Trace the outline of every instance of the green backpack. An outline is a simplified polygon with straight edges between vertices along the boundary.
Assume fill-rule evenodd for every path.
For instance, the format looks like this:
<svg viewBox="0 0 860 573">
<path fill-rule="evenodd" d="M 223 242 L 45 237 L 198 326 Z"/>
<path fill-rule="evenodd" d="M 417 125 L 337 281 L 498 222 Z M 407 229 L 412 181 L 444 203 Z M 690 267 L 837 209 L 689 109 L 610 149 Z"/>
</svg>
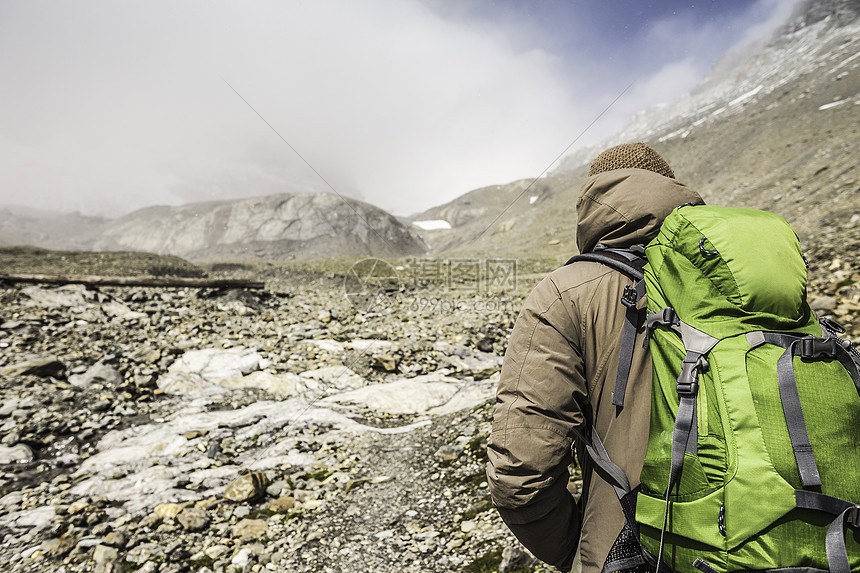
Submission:
<svg viewBox="0 0 860 573">
<path fill-rule="evenodd" d="M 603 571 L 638 571 L 719 572 L 756 571 L 849 573 L 860 568 L 860 354 L 840 338 L 837 324 L 816 319 L 806 301 L 806 267 L 796 235 L 782 217 L 763 211 L 712 206 L 681 206 L 665 218 L 658 236 L 645 247 L 644 274 L 636 271 L 635 252 L 606 250 L 574 257 L 603 262 L 638 280 L 621 298 L 627 309 L 613 403 L 622 408 L 634 342 L 646 338 L 653 363 L 652 402 L 648 446 L 639 486 L 632 493 L 627 478 L 608 457 L 595 432 L 588 451 L 616 489 L 628 519 L 627 527 L 640 542 L 635 552 L 614 551 Z M 647 315 L 636 309 L 636 303 L 647 291 Z"/>
</svg>

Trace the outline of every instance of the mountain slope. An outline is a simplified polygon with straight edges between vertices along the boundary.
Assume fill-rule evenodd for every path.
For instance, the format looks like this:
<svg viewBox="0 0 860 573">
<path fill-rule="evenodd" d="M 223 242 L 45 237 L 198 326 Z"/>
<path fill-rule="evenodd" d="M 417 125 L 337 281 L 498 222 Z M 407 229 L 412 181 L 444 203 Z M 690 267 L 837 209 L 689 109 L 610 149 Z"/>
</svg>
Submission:
<svg viewBox="0 0 860 573">
<path fill-rule="evenodd" d="M 62 213 L 16 206 L 0 207 L 0 246 L 28 245 L 45 248 L 76 249 L 88 249 L 96 239 L 109 220 L 99 217 L 87 216 L 76 213 Z"/>
<path fill-rule="evenodd" d="M 156 206 L 139 210 L 110 223 L 93 247 L 104 250 L 137 250 L 178 255 L 195 260 L 239 259 L 252 258 L 280 259 L 293 257 L 362 256 L 399 256 L 423 254 L 427 248 L 420 239 L 394 217 L 379 208 L 356 200 L 345 201 L 335 195 L 324 193 L 292 193 L 266 196 L 241 200 L 191 204 L 177 207 Z"/>
<path fill-rule="evenodd" d="M 495 207 L 498 197 L 481 205 L 475 202 L 482 197 L 475 191 L 410 219 L 429 219 L 445 213 L 481 212 L 480 216 L 456 225 L 449 231 L 420 232 L 434 246 L 455 254 L 472 253 L 501 256 L 547 256 L 563 260 L 575 250 L 575 201 L 588 164 L 602 149 L 626 141 L 647 141 L 668 159 L 679 179 L 701 193 L 711 203 L 767 209 L 784 215 L 805 241 L 815 243 L 824 235 L 838 236 L 850 244 L 860 243 L 860 189 L 856 165 L 860 135 L 860 1 L 816 0 L 802 3 L 793 17 L 762 49 L 738 64 L 734 59 L 717 66 L 695 91 L 672 105 L 658 106 L 640 114 L 623 131 L 599 146 L 583 149 L 566 158 L 552 176 L 539 179 L 534 185 L 544 190 L 539 201 L 529 205 L 532 189 L 514 202 L 518 194 L 504 186 L 498 188 L 506 207 Z M 475 236 L 489 227 L 479 240 Z"/>
</svg>

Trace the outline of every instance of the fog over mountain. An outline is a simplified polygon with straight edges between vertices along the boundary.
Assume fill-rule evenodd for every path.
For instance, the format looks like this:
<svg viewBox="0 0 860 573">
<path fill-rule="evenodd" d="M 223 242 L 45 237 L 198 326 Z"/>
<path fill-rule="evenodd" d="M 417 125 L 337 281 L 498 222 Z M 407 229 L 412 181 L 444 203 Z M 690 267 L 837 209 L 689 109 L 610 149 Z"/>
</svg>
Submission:
<svg viewBox="0 0 860 573">
<path fill-rule="evenodd" d="M 679 179 L 700 192 L 709 202 L 768 209 L 783 214 L 805 238 L 855 228 L 860 211 L 856 159 L 860 97 L 860 44 L 859 3 L 855 0 L 808 0 L 800 4 L 789 21 L 751 53 L 729 53 L 697 87 L 679 100 L 642 111 L 623 130 L 597 145 L 576 149 L 547 176 L 511 182 L 498 181 L 421 213 L 399 220 L 368 204 L 330 194 L 289 195 L 142 209 L 117 220 L 58 215 L 11 208 L 0 210 L 0 245 L 26 243 L 49 248 L 65 247 L 142 250 L 206 259 L 314 257 L 337 255 L 407 256 L 425 252 L 566 258 L 575 250 L 575 199 L 587 164 L 603 148 L 626 141 L 647 141 L 671 162 Z"/>
<path fill-rule="evenodd" d="M 480 189 L 413 217 L 416 221 L 442 219 L 452 222 L 452 230 L 420 231 L 430 246 L 454 252 L 475 252 L 523 256 L 549 256 L 564 260 L 575 251 L 575 201 L 589 162 L 604 148 L 627 141 L 647 141 L 667 158 L 678 177 L 712 203 L 766 209 L 784 215 L 807 241 L 820 241 L 829 233 L 851 243 L 850 237 L 860 233 L 860 182 L 855 164 L 860 143 L 860 2 L 845 0 L 811 0 L 800 5 L 792 18 L 758 51 L 737 62 L 735 54 L 717 67 L 696 89 L 680 100 L 643 111 L 622 131 L 598 145 L 582 148 L 564 159 L 550 176 Z"/>
</svg>

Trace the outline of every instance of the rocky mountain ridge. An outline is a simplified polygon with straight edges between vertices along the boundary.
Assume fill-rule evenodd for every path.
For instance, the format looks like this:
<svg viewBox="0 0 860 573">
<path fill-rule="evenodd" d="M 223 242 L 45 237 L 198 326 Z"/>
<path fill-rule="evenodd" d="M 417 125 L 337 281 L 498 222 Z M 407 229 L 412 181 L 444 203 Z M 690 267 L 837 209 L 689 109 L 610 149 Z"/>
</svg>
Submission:
<svg viewBox="0 0 860 573">
<path fill-rule="evenodd" d="M 412 231 L 386 212 L 369 204 L 327 193 L 291 193 L 265 196 L 241 200 L 191 204 L 175 207 L 152 207 L 139 210 L 108 224 L 93 248 L 105 250 L 136 250 L 179 255 L 193 260 L 282 259 L 293 257 L 362 256 L 399 256 L 423 254 L 427 249 Z"/>
<path fill-rule="evenodd" d="M 602 149 L 627 141 L 646 141 L 667 158 L 679 179 L 703 195 L 709 203 L 765 209 L 781 214 L 793 225 L 812 252 L 826 235 L 839 238 L 847 250 L 860 241 L 860 183 L 856 168 L 856 150 L 860 144 L 860 4 L 855 0 L 813 0 L 800 4 L 794 17 L 759 50 L 741 61 L 719 64 L 695 91 L 676 102 L 641 112 L 623 131 L 599 145 L 578 150 L 564 160 L 549 176 L 496 189 L 499 195 L 488 200 L 482 192 L 470 192 L 446 204 L 411 217 L 412 221 L 445 217 L 460 221 L 466 213 L 480 214 L 447 230 L 419 231 L 435 249 L 438 244 L 453 254 L 468 253 L 550 257 L 562 262 L 575 252 L 576 198 L 590 162 Z"/>
<path fill-rule="evenodd" d="M 137 210 L 116 220 L 10 207 L 0 210 L 0 245 L 30 245 L 44 248 L 119 251 L 140 251 L 181 256 L 195 261 L 312 258 L 336 256 L 366 256 L 395 257 L 424 254 L 428 248 L 414 230 L 383 210 L 366 203 L 326 193 L 285 193 L 238 200 L 187 204 L 180 206 L 155 206 Z"/>
</svg>

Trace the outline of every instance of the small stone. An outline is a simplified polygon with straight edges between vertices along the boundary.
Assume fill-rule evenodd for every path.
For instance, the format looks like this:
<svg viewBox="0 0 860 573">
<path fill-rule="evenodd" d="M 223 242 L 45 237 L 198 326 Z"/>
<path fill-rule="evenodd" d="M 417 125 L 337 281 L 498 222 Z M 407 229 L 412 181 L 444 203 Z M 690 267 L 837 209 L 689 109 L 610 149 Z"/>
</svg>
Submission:
<svg viewBox="0 0 860 573">
<path fill-rule="evenodd" d="M 490 353 L 494 352 L 494 340 L 491 338 L 484 338 L 479 340 L 476 346 L 479 351 L 483 352 Z"/>
<path fill-rule="evenodd" d="M 159 524 L 163 519 L 154 513 L 150 513 L 142 518 L 139 523 L 139 526 L 143 528 L 153 528 Z"/>
<path fill-rule="evenodd" d="M 74 515 L 79 513 L 87 509 L 90 505 L 89 500 L 85 499 L 78 499 L 72 503 L 68 506 L 67 511 L 68 515 Z"/>
<path fill-rule="evenodd" d="M 233 511 L 233 516 L 241 519 L 249 515 L 251 511 L 247 505 L 241 505 L 236 507 Z"/>
<path fill-rule="evenodd" d="M 176 518 L 179 513 L 186 507 L 182 504 L 172 503 L 160 504 L 155 508 L 154 513 L 160 520 L 171 520 Z"/>
<path fill-rule="evenodd" d="M 106 386 L 119 386 L 122 382 L 122 375 L 114 368 L 101 362 L 97 362 L 81 375 L 73 375 L 69 377 L 69 381 L 72 385 L 84 388 L 90 387 L 95 384 L 100 384 Z"/>
<path fill-rule="evenodd" d="M 257 519 L 243 519 L 233 526 L 231 532 L 233 536 L 242 539 L 254 539 L 263 537 L 268 531 L 268 525 L 265 520 Z"/>
<path fill-rule="evenodd" d="M 295 498 L 285 495 L 269 503 L 266 507 L 269 511 L 276 513 L 286 513 L 293 509 L 295 505 Z"/>
<path fill-rule="evenodd" d="M 436 452 L 435 456 L 441 460 L 439 461 L 451 463 L 455 460 L 463 453 L 464 449 L 459 446 L 448 445 L 440 447 Z"/>
<path fill-rule="evenodd" d="M 125 556 L 125 560 L 134 564 L 142 564 L 153 559 L 163 557 L 165 554 L 165 548 L 161 545 L 154 543 L 144 543 L 134 547 L 127 552 Z"/>
<path fill-rule="evenodd" d="M 227 545 L 218 544 L 207 548 L 203 551 L 205 555 L 214 560 L 218 559 L 218 558 L 227 553 L 230 549 Z"/>
<path fill-rule="evenodd" d="M 504 573 L 516 570 L 521 570 L 530 569 L 537 561 L 520 548 L 515 546 L 507 546 L 502 551 L 502 560 L 498 569 L 499 573 Z"/>
<path fill-rule="evenodd" d="M 120 548 L 124 547 L 127 541 L 127 537 L 123 532 L 119 531 L 112 531 L 106 535 L 103 539 L 103 543 L 110 546 Z"/>
<path fill-rule="evenodd" d="M 277 480 L 266 488 L 266 493 L 271 496 L 276 498 L 280 496 L 284 489 L 286 489 L 287 483 L 283 480 Z"/>
<path fill-rule="evenodd" d="M 80 539 L 80 534 L 74 530 L 70 530 L 58 537 L 57 539 L 49 540 L 43 544 L 42 548 L 50 557 L 61 557 L 75 547 Z"/>
<path fill-rule="evenodd" d="M 222 449 L 221 442 L 218 440 L 211 440 L 206 449 L 206 454 L 208 458 L 214 459 L 221 453 Z"/>
<path fill-rule="evenodd" d="M 252 472 L 239 477 L 226 486 L 223 498 L 238 502 L 253 501 L 262 497 L 265 493 L 266 488 L 269 484 L 269 479 L 263 472 Z"/>
<path fill-rule="evenodd" d="M 197 501 L 193 506 L 204 509 L 208 509 L 212 507 L 218 503 L 217 497 L 212 497 L 204 499 Z"/>
<path fill-rule="evenodd" d="M 247 567 L 251 564 L 252 555 L 250 549 L 246 548 L 243 548 L 234 555 L 231 561 L 232 565 L 237 568 L 241 571 L 245 571 Z"/>
<path fill-rule="evenodd" d="M 176 518 L 184 529 L 188 531 L 195 531 L 203 529 L 209 524 L 210 518 L 208 512 L 204 509 L 196 507 L 184 508 L 177 516 Z"/>
<path fill-rule="evenodd" d="M 94 549 L 93 558 L 97 565 L 101 565 L 107 563 L 112 563 L 118 559 L 118 553 L 115 548 L 105 545 L 98 544 Z"/>
<path fill-rule="evenodd" d="M 388 372 L 393 372 L 397 370 L 397 358 L 390 354 L 384 353 L 373 357 L 373 367 L 376 369 Z"/>
<path fill-rule="evenodd" d="M 811 304 L 812 310 L 817 311 L 831 311 L 837 308 L 837 300 L 833 297 L 828 297 L 826 296 L 815 299 Z"/>
</svg>

